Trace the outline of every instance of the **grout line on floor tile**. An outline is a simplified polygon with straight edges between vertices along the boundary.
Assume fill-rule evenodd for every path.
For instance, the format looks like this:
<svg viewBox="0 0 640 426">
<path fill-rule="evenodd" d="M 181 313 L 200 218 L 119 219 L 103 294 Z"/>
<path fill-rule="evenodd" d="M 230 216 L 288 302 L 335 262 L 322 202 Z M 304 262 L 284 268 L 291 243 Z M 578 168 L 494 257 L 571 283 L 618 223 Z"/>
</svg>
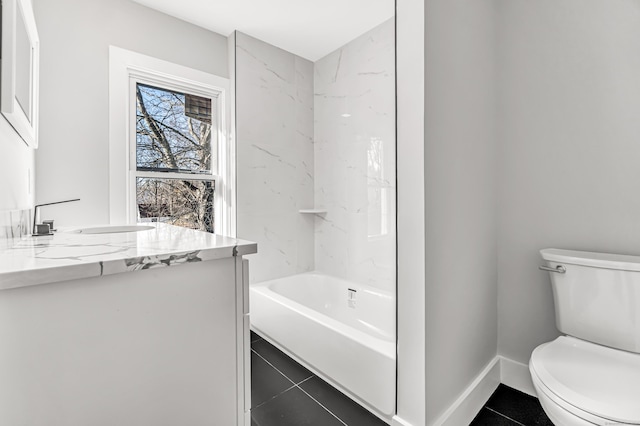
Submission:
<svg viewBox="0 0 640 426">
<path fill-rule="evenodd" d="M 303 389 L 300 387 L 296 385 L 296 387 L 297 387 L 309 397 L 319 405 L 333 416 L 345 426 L 349 426 L 346 423 L 330 410 L 312 396 Z"/>
<path fill-rule="evenodd" d="M 489 407 L 485 406 L 484 408 L 486 408 L 490 411 L 494 412 L 494 413 L 499 415 L 521 426 L 527 426 L 515 420 Z"/>
<path fill-rule="evenodd" d="M 251 407 L 250 410 L 252 410 L 257 409 L 257 408 L 262 406 L 278 397 L 292 389 L 297 387 L 295 384 L 277 394 L 262 402 L 256 406 L 255 407 Z"/>
<path fill-rule="evenodd" d="M 293 382 L 290 378 L 271 363 L 255 350 L 256 349 L 251 348 L 251 351 L 254 353 L 282 375 L 293 384 L 291 387 L 278 394 L 256 406 L 251 408 L 251 410 L 255 409 L 271 401 L 277 397 L 281 395 L 295 387 L 299 389 L 310 398 L 317 404 L 334 417 L 341 423 L 345 426 L 349 426 L 345 422 L 311 395 L 299 386 L 301 384 L 315 377 L 316 377 L 313 373 L 308 377 L 304 379 L 298 383 Z"/>
<path fill-rule="evenodd" d="M 316 376 L 314 374 L 310 374 L 312 375 L 302 380 L 298 383 L 296 383 L 296 386 L 298 386 L 311 379 Z"/>
<path fill-rule="evenodd" d="M 307 369 L 303 366 L 307 371 L 309 371 L 310 376 L 309 376 L 302 380 L 298 383 L 296 383 L 284 373 L 281 371 L 262 356 L 252 347 L 251 350 L 252 351 L 270 365 L 293 383 L 295 384 L 299 384 L 311 378 L 316 376 L 314 373 Z M 279 352 L 282 352 L 282 354 L 295 363 L 300 365 L 299 363 L 285 353 L 276 348 Z M 269 343 L 268 340 L 267 343 Z"/>
<path fill-rule="evenodd" d="M 269 365 L 282 375 L 295 386 L 296 384 L 295 382 L 291 380 L 288 376 L 281 371 L 266 359 L 256 351 L 252 348 L 251 351 L 253 352 L 263 360 Z"/>
</svg>

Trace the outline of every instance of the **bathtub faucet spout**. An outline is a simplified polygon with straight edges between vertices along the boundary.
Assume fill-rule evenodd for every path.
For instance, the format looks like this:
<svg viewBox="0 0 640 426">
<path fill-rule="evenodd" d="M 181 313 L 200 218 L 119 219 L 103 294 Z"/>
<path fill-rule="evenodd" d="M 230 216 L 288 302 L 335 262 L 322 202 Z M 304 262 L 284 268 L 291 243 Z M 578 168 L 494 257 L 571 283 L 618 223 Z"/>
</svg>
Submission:
<svg viewBox="0 0 640 426">
<path fill-rule="evenodd" d="M 348 296 L 347 300 L 348 304 L 348 307 L 356 309 L 356 295 L 357 291 L 356 289 L 348 288 Z"/>
</svg>

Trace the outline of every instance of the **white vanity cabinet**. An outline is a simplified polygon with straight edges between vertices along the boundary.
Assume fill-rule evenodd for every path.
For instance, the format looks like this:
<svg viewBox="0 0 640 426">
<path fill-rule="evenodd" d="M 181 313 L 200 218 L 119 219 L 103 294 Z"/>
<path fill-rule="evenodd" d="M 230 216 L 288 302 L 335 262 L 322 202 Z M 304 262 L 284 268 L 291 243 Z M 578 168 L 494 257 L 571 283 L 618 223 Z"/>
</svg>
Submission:
<svg viewBox="0 0 640 426">
<path fill-rule="evenodd" d="M 221 247 L 198 251 L 126 258 L 127 272 L 115 272 L 118 262 L 108 257 L 97 263 L 99 275 L 35 285 L 20 286 L 15 275 L 10 275 L 8 264 L 0 264 L 0 284 L 4 279 L 5 289 L 0 290 L 0 425 L 57 426 L 105 426 L 124 425 L 147 426 L 242 426 L 250 424 L 246 387 L 250 380 L 248 310 L 246 299 L 248 266 L 242 255 L 255 252 L 255 243 L 238 244 L 229 238 Z M 68 242 L 53 244 L 48 255 L 40 254 L 36 262 L 49 262 L 68 247 Z M 46 268 L 25 273 L 25 282 L 33 282 L 35 276 L 46 272 Z M 97 262 L 88 262 L 80 269 L 86 273 Z"/>
</svg>

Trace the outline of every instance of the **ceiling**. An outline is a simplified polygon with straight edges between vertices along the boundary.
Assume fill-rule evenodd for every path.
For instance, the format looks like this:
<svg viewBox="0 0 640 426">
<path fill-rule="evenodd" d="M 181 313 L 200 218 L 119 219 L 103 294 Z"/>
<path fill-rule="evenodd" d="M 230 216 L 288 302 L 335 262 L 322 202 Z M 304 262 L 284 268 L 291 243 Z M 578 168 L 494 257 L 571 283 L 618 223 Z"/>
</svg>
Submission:
<svg viewBox="0 0 640 426">
<path fill-rule="evenodd" d="M 133 0 L 136 2 L 226 36 L 236 30 L 243 32 L 312 61 L 319 59 L 393 16 L 395 12 L 394 0 Z"/>
</svg>

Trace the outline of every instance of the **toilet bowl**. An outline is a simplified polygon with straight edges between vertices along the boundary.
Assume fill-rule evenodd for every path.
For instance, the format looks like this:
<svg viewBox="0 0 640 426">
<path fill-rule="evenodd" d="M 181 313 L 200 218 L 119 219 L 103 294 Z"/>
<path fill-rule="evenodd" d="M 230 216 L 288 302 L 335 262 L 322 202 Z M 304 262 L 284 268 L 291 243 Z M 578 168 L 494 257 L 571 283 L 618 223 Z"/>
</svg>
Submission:
<svg viewBox="0 0 640 426">
<path fill-rule="evenodd" d="M 553 249 L 545 249 L 540 252 L 546 264 L 540 268 L 549 271 L 553 291 L 557 329 L 564 334 L 555 340 L 538 346 L 532 353 L 529 367 L 533 383 L 543 409 L 556 426 L 627 425 L 640 425 L 640 257 Z"/>
<path fill-rule="evenodd" d="M 562 336 L 553 341 L 542 345 L 534 350 L 529 366 L 533 382 L 541 404 L 545 412 L 556 426 L 626 425 L 640 425 L 640 354 L 610 348 L 567 336 Z"/>
</svg>

